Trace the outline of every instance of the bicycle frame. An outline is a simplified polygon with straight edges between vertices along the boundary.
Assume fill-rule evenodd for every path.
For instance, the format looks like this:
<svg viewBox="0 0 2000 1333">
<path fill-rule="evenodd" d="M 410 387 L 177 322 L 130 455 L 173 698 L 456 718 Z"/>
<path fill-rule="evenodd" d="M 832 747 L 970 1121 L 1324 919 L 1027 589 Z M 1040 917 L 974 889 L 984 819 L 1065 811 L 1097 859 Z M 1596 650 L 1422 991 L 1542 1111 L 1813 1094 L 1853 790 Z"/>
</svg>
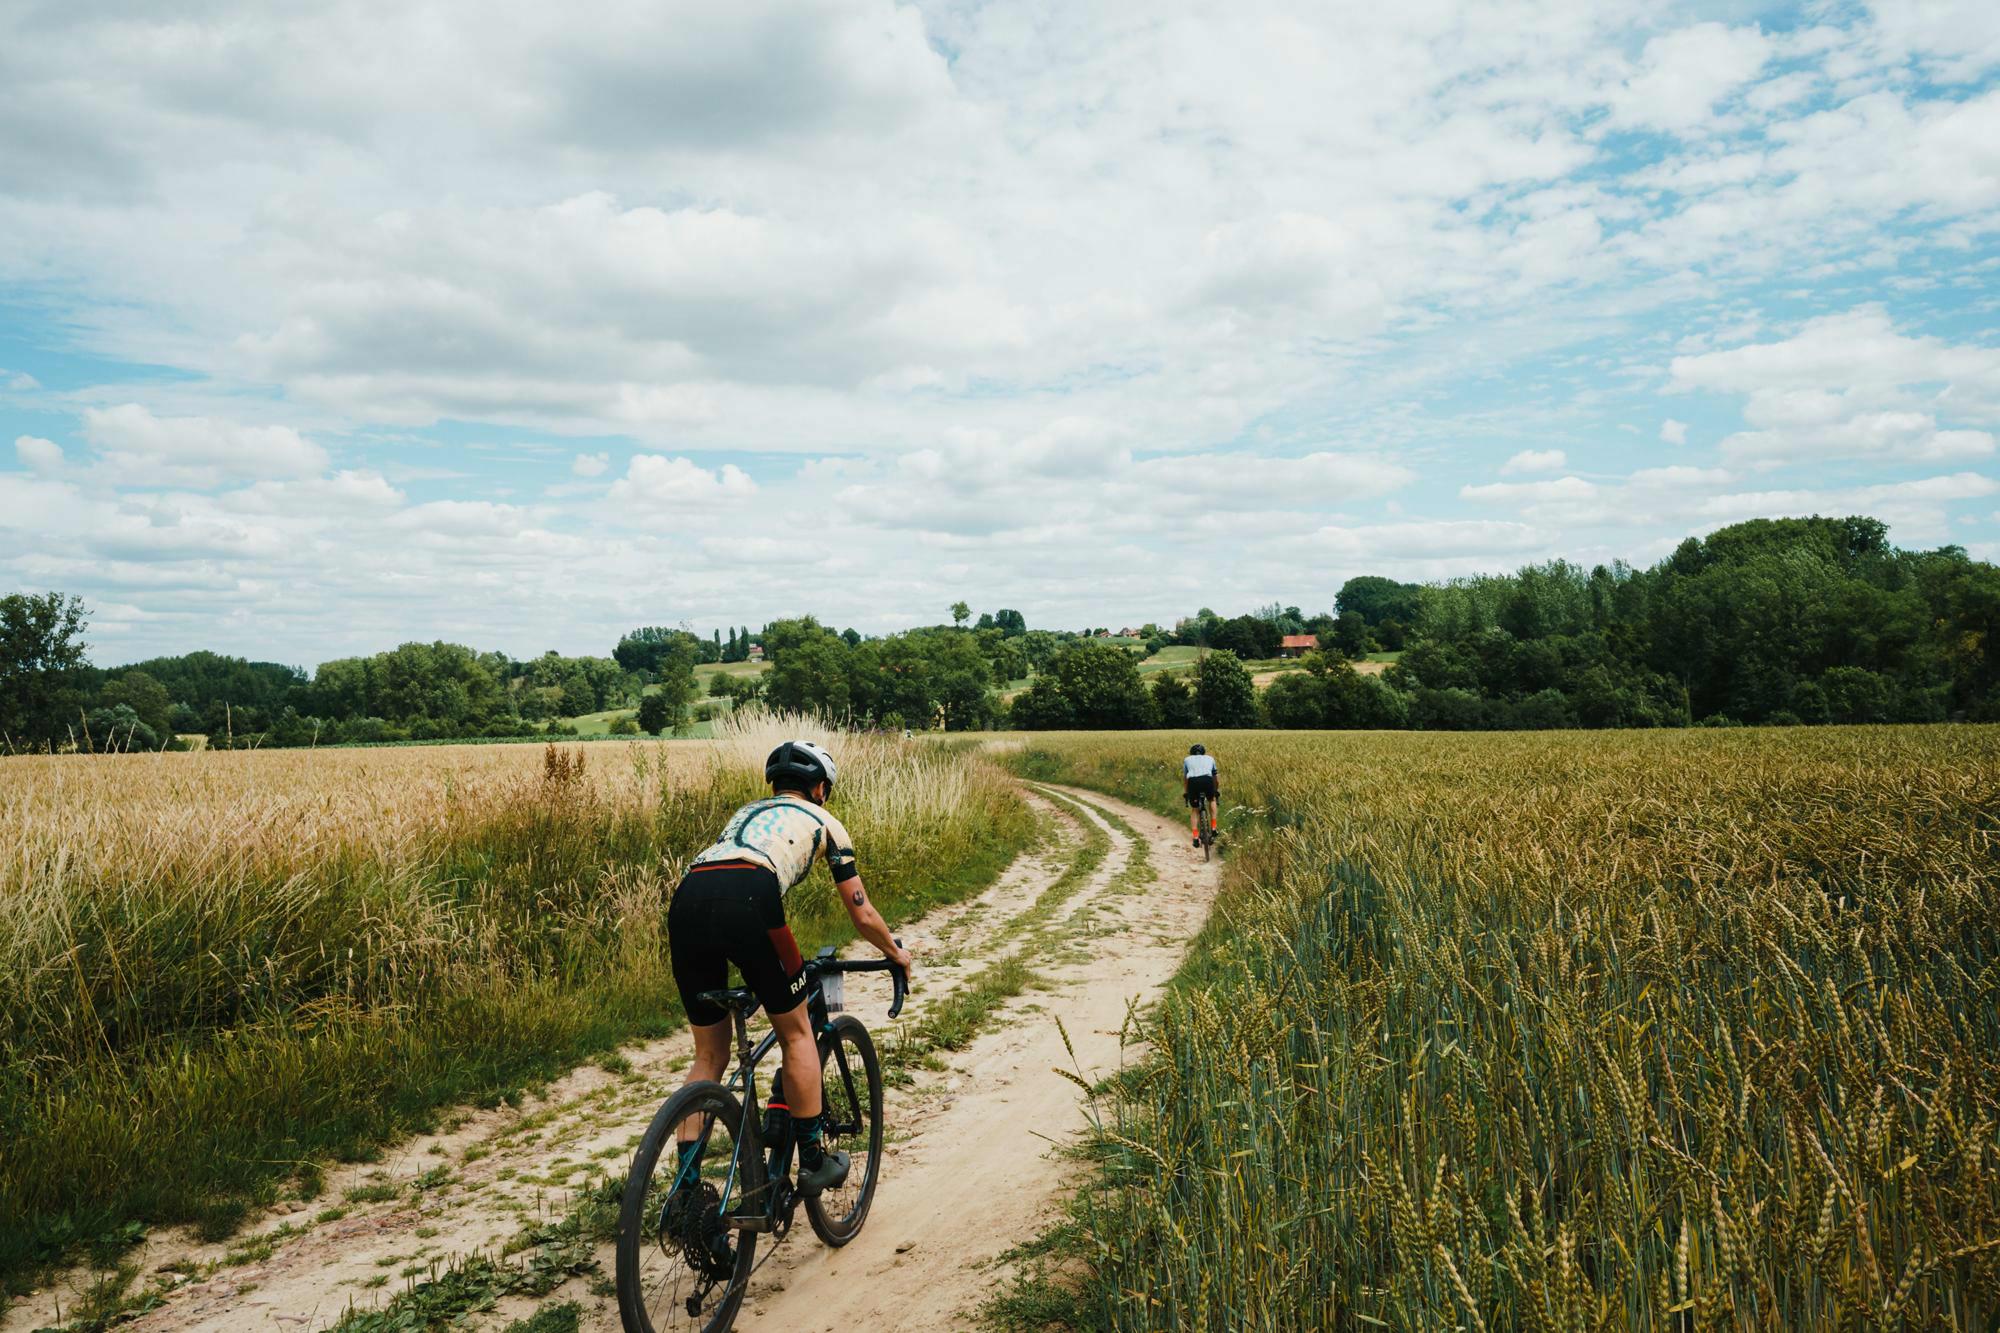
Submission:
<svg viewBox="0 0 2000 1333">
<path fill-rule="evenodd" d="M 738 1062 L 736 1073 L 723 1086 L 740 1089 L 743 1119 L 734 1137 L 735 1147 L 728 1176 L 721 1194 L 725 1215 L 734 1229 L 765 1233 L 778 1230 L 778 1201 L 771 1187 L 774 1178 L 782 1180 L 789 1169 L 795 1147 L 788 1139 L 775 1166 L 766 1165 L 767 1144 L 763 1132 L 764 1109 L 756 1088 L 756 1068 L 779 1042 L 775 1026 L 752 1048 L 748 1024 L 754 1008 L 731 1008 Z M 812 977 L 806 1001 L 810 1024 L 817 1042 L 832 1033 L 831 1015 L 826 1006 L 821 979 L 825 974 L 889 970 L 894 976 L 895 991 L 889 1016 L 893 1020 L 900 1012 L 908 991 L 905 976 L 889 962 L 841 962 L 828 947 L 807 965 Z M 849 1105 L 860 1106 L 843 1046 L 836 1044 L 832 1049 Z M 742 1203 L 761 1198 L 755 1214 L 744 1215 Z M 859 1132 L 860 1125 L 830 1126 L 836 1134 Z M 736 1209 L 728 1207 L 741 1175 L 741 1188 Z"/>
</svg>

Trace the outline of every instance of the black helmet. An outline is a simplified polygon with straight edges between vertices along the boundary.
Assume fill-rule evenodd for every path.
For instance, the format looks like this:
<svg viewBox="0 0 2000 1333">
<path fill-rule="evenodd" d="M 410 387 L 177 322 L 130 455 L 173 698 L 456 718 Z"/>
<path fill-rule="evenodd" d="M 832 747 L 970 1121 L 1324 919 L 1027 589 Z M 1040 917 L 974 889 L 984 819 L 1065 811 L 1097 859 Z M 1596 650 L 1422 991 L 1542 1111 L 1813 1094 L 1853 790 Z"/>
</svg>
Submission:
<svg viewBox="0 0 2000 1333">
<path fill-rule="evenodd" d="M 1198 743 L 1191 745 L 1189 755 L 1202 755 L 1206 753 L 1204 744 Z"/>
<path fill-rule="evenodd" d="M 836 767 L 832 756 L 822 747 L 810 741 L 794 740 L 785 742 L 771 752 L 765 764 L 765 779 L 775 786 L 784 778 L 803 785 L 808 792 L 816 783 L 825 782 L 830 793 L 836 777 Z"/>
</svg>

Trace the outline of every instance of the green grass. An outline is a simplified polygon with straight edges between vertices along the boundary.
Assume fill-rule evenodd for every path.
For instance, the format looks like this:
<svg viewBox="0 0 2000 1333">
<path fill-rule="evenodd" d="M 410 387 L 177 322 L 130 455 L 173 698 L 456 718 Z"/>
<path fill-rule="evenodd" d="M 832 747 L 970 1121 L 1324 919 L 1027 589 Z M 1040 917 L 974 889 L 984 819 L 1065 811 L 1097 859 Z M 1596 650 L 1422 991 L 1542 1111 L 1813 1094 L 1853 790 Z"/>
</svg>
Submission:
<svg viewBox="0 0 2000 1333">
<path fill-rule="evenodd" d="M 577 1333 L 583 1309 L 576 1301 L 545 1304 L 530 1317 L 510 1323 L 504 1333 Z"/>
<path fill-rule="evenodd" d="M 736 677 L 760 675 L 769 671 L 772 665 L 768 662 L 738 662 L 734 663 L 711 663 L 699 665 L 694 668 L 695 677 L 705 690 L 707 681 L 715 675 L 724 675 Z"/>
<path fill-rule="evenodd" d="M 578 739 L 595 739 L 610 736 L 611 723 L 621 718 L 637 718 L 637 708 L 619 708 L 563 719 L 576 728 Z M 711 721 L 691 721 L 678 731 L 663 733 L 661 737 L 655 738 L 643 733 L 625 737 L 633 740 L 671 739 L 707 739 L 715 735 Z"/>
<path fill-rule="evenodd" d="M 1192 669 L 1198 662 L 1202 650 L 1196 646 L 1170 645 L 1138 663 L 1138 669 L 1143 675 L 1165 671 Z"/>
</svg>

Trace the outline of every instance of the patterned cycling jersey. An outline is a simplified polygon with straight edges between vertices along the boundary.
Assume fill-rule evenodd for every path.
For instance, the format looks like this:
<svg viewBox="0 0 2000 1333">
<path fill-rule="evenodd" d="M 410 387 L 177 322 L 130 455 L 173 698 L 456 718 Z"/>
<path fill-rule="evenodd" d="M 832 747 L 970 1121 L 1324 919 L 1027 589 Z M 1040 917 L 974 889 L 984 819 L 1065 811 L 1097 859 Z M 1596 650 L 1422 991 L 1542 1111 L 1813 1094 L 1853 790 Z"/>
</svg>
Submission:
<svg viewBox="0 0 2000 1333">
<path fill-rule="evenodd" d="M 850 837 L 842 824 L 830 813 L 803 798 L 789 793 L 750 803 L 734 813 L 717 841 L 694 858 L 693 865 L 745 860 L 768 868 L 777 876 L 781 891 L 787 892 L 807 877 L 815 860 L 824 856 L 836 885 L 854 878 L 859 874 Z"/>
</svg>

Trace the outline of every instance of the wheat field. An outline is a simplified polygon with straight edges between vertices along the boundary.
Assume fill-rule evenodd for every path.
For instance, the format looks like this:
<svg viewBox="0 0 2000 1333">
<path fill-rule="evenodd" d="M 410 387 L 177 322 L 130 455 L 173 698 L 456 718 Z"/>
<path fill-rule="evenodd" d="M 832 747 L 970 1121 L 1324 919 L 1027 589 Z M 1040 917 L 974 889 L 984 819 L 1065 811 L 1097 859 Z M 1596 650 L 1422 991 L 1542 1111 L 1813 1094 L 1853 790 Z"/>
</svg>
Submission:
<svg viewBox="0 0 2000 1333">
<path fill-rule="evenodd" d="M 1185 741 L 1204 738 L 1222 763 L 1228 865 L 1224 896 L 1170 998 L 1141 1030 L 1154 1052 L 1097 1102 L 1096 1170 L 1075 1202 L 1068 1321 L 1120 1329 L 1994 1327 L 2000 1303 L 2000 729 L 1943 728 L 1446 736 L 1252 734 L 1043 736 L 1007 759 L 1029 775 L 1077 781 L 1172 811 Z"/>
<path fill-rule="evenodd" d="M 483 746 L 14 758 L 0 770 L 0 1125 L 0 1280 L 16 1287 L 49 1263 L 114 1246 L 138 1225 L 191 1221 L 218 1235 L 281 1190 L 309 1190 L 324 1162 L 365 1156 L 460 1100 L 491 1101 L 626 1039 L 665 1033 L 681 1022 L 665 961 L 664 900 L 688 856 L 708 842 L 733 807 L 761 792 L 761 758 L 783 735 L 812 734 L 834 747 L 844 774 L 831 805 L 853 832 L 873 894 L 892 921 L 983 886 L 1031 836 L 1031 820 L 1008 777 L 970 749 L 835 734 L 793 718 L 746 715 L 715 742 L 651 742 L 581 747 Z M 830 894 L 806 886 L 790 902 L 802 942 L 831 941 L 848 927 Z"/>
</svg>

